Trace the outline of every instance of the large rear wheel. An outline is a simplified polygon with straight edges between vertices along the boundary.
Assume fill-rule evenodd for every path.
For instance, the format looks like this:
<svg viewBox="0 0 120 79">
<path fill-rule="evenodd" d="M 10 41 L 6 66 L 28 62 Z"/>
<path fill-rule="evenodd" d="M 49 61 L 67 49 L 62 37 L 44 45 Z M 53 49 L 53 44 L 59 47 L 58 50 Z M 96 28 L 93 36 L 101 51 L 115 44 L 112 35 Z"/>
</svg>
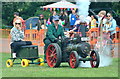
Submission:
<svg viewBox="0 0 120 79">
<path fill-rule="evenodd" d="M 49 67 L 59 67 L 61 63 L 62 57 L 61 49 L 60 46 L 56 43 L 51 43 L 48 47 L 46 51 L 46 60 Z"/>
</svg>

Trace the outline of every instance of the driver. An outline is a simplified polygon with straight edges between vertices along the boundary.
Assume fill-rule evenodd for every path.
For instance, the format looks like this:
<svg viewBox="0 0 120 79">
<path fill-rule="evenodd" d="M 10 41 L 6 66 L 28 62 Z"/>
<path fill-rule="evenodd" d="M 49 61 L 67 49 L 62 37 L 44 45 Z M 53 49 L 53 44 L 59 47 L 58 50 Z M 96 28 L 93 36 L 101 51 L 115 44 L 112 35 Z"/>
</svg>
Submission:
<svg viewBox="0 0 120 79">
<path fill-rule="evenodd" d="M 56 43 L 59 39 L 60 36 L 61 38 L 66 37 L 64 35 L 64 31 L 62 26 L 58 24 L 59 22 L 59 16 L 57 15 L 55 16 L 53 16 L 53 23 L 52 24 L 48 26 L 48 30 L 46 34 L 46 38 L 44 40 L 44 45 L 45 43 L 44 50 L 44 57 L 46 63 L 46 59 L 45 58 L 46 58 L 45 53 L 46 55 L 46 50 L 49 44 L 52 43 Z"/>
</svg>

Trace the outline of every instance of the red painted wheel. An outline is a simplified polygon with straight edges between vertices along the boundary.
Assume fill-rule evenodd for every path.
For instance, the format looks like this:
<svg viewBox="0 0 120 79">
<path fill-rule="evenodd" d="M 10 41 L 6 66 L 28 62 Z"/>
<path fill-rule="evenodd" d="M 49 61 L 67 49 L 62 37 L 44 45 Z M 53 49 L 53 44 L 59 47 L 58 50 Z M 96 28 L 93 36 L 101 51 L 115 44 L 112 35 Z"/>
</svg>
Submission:
<svg viewBox="0 0 120 79">
<path fill-rule="evenodd" d="M 99 55 L 97 52 L 93 51 L 92 51 L 90 55 L 90 56 L 93 60 L 90 61 L 91 67 L 94 68 L 98 68 L 100 62 Z"/>
<path fill-rule="evenodd" d="M 70 54 L 69 60 L 69 64 L 71 68 L 77 68 L 79 65 L 79 57 L 77 52 L 76 51 L 72 51 Z"/>
<path fill-rule="evenodd" d="M 56 43 L 51 43 L 48 47 L 46 51 L 46 60 L 49 67 L 58 67 L 60 64 L 62 59 L 62 55 L 61 50 L 58 44 Z"/>
</svg>

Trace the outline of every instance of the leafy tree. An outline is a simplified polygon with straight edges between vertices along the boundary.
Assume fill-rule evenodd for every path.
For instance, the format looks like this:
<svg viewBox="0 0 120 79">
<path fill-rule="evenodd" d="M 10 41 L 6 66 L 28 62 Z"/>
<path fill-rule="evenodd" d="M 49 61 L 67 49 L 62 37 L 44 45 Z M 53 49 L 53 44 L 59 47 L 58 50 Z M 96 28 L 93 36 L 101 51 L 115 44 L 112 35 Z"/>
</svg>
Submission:
<svg viewBox="0 0 120 79">
<path fill-rule="evenodd" d="M 117 13 L 118 14 L 120 15 L 120 7 L 119 9 L 120 5 L 120 1 L 118 2 L 114 2 L 112 8 L 113 6 L 113 8 Z"/>
</svg>

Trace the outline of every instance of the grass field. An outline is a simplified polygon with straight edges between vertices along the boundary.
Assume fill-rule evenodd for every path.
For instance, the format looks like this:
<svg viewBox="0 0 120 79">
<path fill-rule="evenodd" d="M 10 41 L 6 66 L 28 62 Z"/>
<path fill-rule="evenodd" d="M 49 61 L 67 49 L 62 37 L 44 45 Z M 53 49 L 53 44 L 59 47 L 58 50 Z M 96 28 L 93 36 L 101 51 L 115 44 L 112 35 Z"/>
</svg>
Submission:
<svg viewBox="0 0 120 79">
<path fill-rule="evenodd" d="M 6 67 L 5 63 L 8 58 L 10 58 L 10 54 L 6 53 L 1 53 L 0 54 L 2 54 L 2 77 L 118 77 L 118 59 L 116 58 L 113 59 L 113 61 L 112 65 L 106 67 L 92 68 L 83 68 L 79 67 L 75 69 L 70 68 L 68 64 L 69 63 L 62 63 L 60 67 L 58 68 L 51 68 L 46 65 L 48 64 L 46 64 L 43 66 L 38 66 L 33 64 L 28 66 L 28 67 L 23 68 L 20 64 L 14 65 L 12 66 L 14 67 L 8 68 Z M 20 60 L 17 60 L 17 62 L 20 62 Z M 43 57 L 42 55 L 41 57 Z"/>
</svg>

